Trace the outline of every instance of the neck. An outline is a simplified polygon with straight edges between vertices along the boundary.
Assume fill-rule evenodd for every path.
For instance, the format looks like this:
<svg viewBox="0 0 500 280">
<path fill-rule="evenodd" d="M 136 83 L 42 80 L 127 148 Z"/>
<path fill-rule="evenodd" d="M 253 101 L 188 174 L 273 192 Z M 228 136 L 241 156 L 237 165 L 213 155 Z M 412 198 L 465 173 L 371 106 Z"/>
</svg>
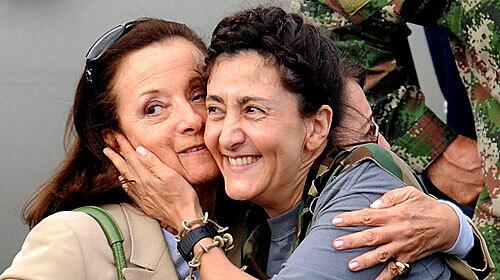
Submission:
<svg viewBox="0 0 500 280">
<path fill-rule="evenodd" d="M 215 195 L 218 188 L 223 185 L 223 181 L 219 178 L 215 180 L 206 184 L 193 186 L 194 189 L 197 194 L 200 204 L 201 207 L 204 212 L 207 212 L 212 215 L 214 213 L 215 199 Z"/>
</svg>

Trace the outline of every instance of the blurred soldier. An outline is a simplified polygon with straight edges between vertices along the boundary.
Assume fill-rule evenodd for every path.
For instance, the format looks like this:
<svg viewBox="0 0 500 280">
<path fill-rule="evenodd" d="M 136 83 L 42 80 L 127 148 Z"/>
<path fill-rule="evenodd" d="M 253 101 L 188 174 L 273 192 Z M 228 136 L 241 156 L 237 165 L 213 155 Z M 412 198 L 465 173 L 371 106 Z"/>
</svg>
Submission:
<svg viewBox="0 0 500 280">
<path fill-rule="evenodd" d="M 437 188 L 459 203 L 474 207 L 480 193 L 475 215 L 475 219 L 489 245 L 490 252 L 498 268 L 500 255 L 500 115 L 500 27 L 500 2 L 496 0 L 460 0 L 456 1 L 402 0 L 391 1 L 385 0 L 295 0 L 292 5 L 294 10 L 300 13 L 318 26 L 328 35 L 337 41 L 338 47 L 344 50 L 347 56 L 366 68 L 367 72 L 364 89 L 382 131 L 394 150 L 418 172 L 428 177 Z M 447 29 L 450 44 L 473 111 L 477 141 L 458 135 L 449 128 L 425 106 L 424 97 L 419 87 L 407 40 L 410 32 L 406 22 L 424 25 L 439 25 Z"/>
</svg>

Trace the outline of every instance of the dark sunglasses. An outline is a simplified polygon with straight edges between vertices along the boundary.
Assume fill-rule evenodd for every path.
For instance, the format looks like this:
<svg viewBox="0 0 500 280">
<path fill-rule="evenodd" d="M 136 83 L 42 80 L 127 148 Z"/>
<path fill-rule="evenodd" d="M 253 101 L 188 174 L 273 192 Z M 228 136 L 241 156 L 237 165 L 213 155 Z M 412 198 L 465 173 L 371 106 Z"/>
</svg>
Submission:
<svg viewBox="0 0 500 280">
<path fill-rule="evenodd" d="M 97 40 L 92 46 L 89 50 L 86 55 L 85 66 L 85 76 L 88 83 L 93 83 L 92 73 L 96 64 L 96 63 L 103 54 L 105 52 L 122 37 L 134 27 L 136 22 L 132 21 L 124 24 L 119 25 L 115 27 L 108 31 Z"/>
</svg>

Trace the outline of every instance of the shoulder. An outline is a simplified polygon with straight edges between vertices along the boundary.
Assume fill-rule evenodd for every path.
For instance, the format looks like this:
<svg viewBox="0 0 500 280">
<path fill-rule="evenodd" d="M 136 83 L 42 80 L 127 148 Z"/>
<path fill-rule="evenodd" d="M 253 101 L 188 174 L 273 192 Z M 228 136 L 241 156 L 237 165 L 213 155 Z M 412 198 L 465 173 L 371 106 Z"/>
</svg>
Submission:
<svg viewBox="0 0 500 280">
<path fill-rule="evenodd" d="M 35 274 L 37 279 L 81 279 L 92 278 L 94 264 L 99 263 L 102 269 L 102 275 L 114 272 L 113 256 L 101 227 L 94 219 L 85 213 L 74 211 L 61 211 L 44 218 L 29 232 L 20 250 L 14 259 L 10 267 L 1 275 L 0 279 L 31 279 Z M 105 207 L 116 213 L 122 207 L 117 204 Z"/>
<path fill-rule="evenodd" d="M 340 174 L 339 176 L 330 178 L 320 195 L 312 205 L 313 219 L 314 226 L 324 225 L 331 226 L 331 219 L 337 215 L 346 212 L 358 210 L 369 207 L 372 202 L 379 198 L 387 192 L 393 189 L 404 187 L 405 183 L 370 160 L 363 160 Z"/>
<path fill-rule="evenodd" d="M 36 276 L 37 279 L 86 279 L 85 261 L 83 251 L 83 245 L 80 237 L 85 234 L 81 231 L 86 228 L 85 232 L 94 232 L 95 227 L 90 217 L 83 213 L 73 212 L 59 212 L 45 218 L 34 227 L 28 234 L 20 250 L 14 259 L 11 265 L 0 277 L 0 279 L 31 279 Z M 96 246 L 97 242 L 84 245 L 86 246 Z"/>
<path fill-rule="evenodd" d="M 371 160 L 365 159 L 355 164 L 337 176 L 331 176 L 326 184 L 323 191 L 317 201 L 330 201 L 334 198 L 347 195 L 360 195 L 366 197 L 375 195 L 380 196 L 389 191 L 396 188 L 404 187 L 406 184 L 395 175 L 381 167 Z"/>
</svg>

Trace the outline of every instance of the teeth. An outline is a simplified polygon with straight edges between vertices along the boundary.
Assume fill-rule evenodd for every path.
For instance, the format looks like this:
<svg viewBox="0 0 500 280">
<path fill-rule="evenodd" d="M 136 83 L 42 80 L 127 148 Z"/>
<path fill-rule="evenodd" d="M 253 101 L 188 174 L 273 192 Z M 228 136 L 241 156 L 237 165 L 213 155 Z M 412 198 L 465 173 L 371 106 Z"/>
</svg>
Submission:
<svg viewBox="0 0 500 280">
<path fill-rule="evenodd" d="M 230 165 L 235 166 L 246 165 L 251 164 L 255 162 L 260 158 L 258 157 L 244 157 L 234 158 L 228 157 Z"/>
</svg>

